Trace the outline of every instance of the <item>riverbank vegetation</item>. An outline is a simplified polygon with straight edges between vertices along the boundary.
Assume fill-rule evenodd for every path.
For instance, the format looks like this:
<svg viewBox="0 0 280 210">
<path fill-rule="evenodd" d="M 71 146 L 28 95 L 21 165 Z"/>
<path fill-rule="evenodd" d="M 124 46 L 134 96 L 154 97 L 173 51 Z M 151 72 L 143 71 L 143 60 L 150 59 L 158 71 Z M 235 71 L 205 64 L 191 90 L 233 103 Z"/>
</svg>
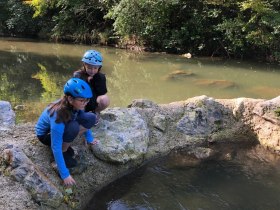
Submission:
<svg viewBox="0 0 280 210">
<path fill-rule="evenodd" d="M 201 56 L 224 56 L 230 58 L 258 59 L 271 62 L 280 62 L 280 0 L 154 0 L 53 0 L 49 1 L 41 0 L 31 0 L 27 1 L 17 0 L 0 0 L 0 35 L 5 36 L 36 37 L 50 39 L 58 41 L 67 41 L 80 43 L 112 45 L 120 47 L 143 49 L 154 51 L 164 51 L 170 53 L 190 53 Z"/>
</svg>

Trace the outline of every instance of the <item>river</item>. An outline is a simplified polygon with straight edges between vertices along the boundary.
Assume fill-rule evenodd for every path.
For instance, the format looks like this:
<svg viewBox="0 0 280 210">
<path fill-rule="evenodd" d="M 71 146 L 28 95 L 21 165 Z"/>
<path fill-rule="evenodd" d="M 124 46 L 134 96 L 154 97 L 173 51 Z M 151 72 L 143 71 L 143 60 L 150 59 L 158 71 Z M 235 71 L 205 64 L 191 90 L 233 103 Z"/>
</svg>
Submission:
<svg viewBox="0 0 280 210">
<path fill-rule="evenodd" d="M 280 155 L 272 154 L 260 146 L 255 147 L 239 148 L 234 145 L 225 144 L 221 156 L 228 157 L 219 159 L 205 161 L 198 164 L 184 153 L 184 151 L 174 151 L 167 156 L 150 162 L 132 173 L 112 183 L 94 195 L 92 199 L 83 210 L 278 210 L 280 203 L 280 187 L 279 183 L 280 173 Z"/>
<path fill-rule="evenodd" d="M 16 110 L 17 122 L 32 122 L 36 121 L 40 113 L 48 103 L 57 99 L 62 95 L 62 88 L 64 84 L 81 65 L 81 57 L 86 50 L 93 49 L 100 51 L 104 58 L 104 64 L 101 71 L 107 75 L 108 94 L 111 100 L 110 107 L 125 107 L 131 103 L 133 99 L 145 98 L 158 103 L 168 103 L 187 99 L 194 96 L 205 95 L 216 98 L 230 98 L 245 97 L 270 99 L 280 94 L 279 82 L 280 76 L 280 66 L 263 63 L 232 60 L 224 60 L 216 58 L 198 58 L 194 55 L 190 60 L 179 55 L 173 55 L 161 53 L 150 53 L 146 52 L 138 53 L 121 49 L 73 44 L 52 43 L 35 40 L 0 38 L 0 73 L 1 77 L 0 90 L 0 99 L 10 101 Z"/>
</svg>

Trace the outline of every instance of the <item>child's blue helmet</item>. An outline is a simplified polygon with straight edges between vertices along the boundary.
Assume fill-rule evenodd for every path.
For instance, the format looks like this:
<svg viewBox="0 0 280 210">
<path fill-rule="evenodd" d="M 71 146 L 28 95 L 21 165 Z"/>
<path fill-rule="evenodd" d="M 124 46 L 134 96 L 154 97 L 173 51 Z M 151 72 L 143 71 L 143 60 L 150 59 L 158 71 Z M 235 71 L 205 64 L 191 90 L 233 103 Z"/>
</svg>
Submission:
<svg viewBox="0 0 280 210">
<path fill-rule="evenodd" d="M 64 92 L 66 95 L 70 95 L 74 97 L 75 98 L 79 97 L 82 98 L 90 98 L 93 96 L 92 91 L 88 83 L 81 79 L 77 78 L 72 78 L 68 80 L 64 86 Z"/>
<path fill-rule="evenodd" d="M 100 52 L 93 50 L 89 50 L 85 52 L 81 61 L 82 61 L 88 64 L 93 65 L 97 65 L 102 66 L 102 63 L 103 59 Z"/>
</svg>

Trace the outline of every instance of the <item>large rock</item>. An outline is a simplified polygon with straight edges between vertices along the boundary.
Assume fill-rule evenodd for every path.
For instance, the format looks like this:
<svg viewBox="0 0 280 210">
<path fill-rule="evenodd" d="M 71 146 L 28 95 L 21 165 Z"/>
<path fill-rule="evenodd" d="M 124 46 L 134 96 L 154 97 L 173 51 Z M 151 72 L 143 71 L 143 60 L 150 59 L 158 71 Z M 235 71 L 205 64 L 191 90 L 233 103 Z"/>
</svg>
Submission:
<svg viewBox="0 0 280 210">
<path fill-rule="evenodd" d="M 184 114 L 177 124 L 177 130 L 189 136 L 199 136 L 206 137 L 211 134 L 219 130 L 224 127 L 231 118 L 229 117 L 225 118 L 224 115 L 229 113 L 229 110 L 226 110 L 222 105 L 211 98 L 205 96 L 199 98 L 195 101 L 192 101 L 185 106 Z"/>
<path fill-rule="evenodd" d="M 264 101 L 261 102 L 256 105 L 253 110 L 253 114 L 251 115 L 252 119 L 252 124 L 253 124 L 252 128 L 254 132 L 258 137 L 258 139 L 262 145 L 278 153 L 280 153 L 280 117 L 279 113 L 280 105 L 280 96 L 278 97 L 270 100 Z"/>
<path fill-rule="evenodd" d="M 0 101 L 0 130 L 7 130 L 11 128 L 11 127 L 15 125 L 15 115 L 14 111 L 13 111 L 10 103 L 6 101 Z"/>
<path fill-rule="evenodd" d="M 270 100 L 260 102 L 254 107 L 253 112 L 255 114 L 267 121 L 271 122 L 273 124 L 280 125 L 280 96 Z"/>
<path fill-rule="evenodd" d="M 56 208 L 60 206 L 63 200 L 63 196 L 61 192 L 51 182 L 32 162 L 19 147 L 16 147 L 10 144 L 3 152 L 3 158 L 5 162 L 9 168 L 5 170 L 10 170 L 11 176 L 15 178 L 18 182 L 22 183 L 27 190 L 28 190 L 35 201 L 46 205 L 50 207 Z"/>
<path fill-rule="evenodd" d="M 146 153 L 148 145 L 148 135 L 149 131 L 146 123 L 136 109 L 132 108 L 124 109 L 117 108 L 113 109 L 108 109 L 102 113 L 102 119 L 100 125 L 97 129 L 94 129 L 94 133 L 97 139 L 100 139 L 100 142 L 97 146 L 93 147 L 94 152 L 97 157 L 105 161 L 113 162 L 118 163 L 126 163 L 130 161 L 142 161 L 145 153 Z"/>
</svg>

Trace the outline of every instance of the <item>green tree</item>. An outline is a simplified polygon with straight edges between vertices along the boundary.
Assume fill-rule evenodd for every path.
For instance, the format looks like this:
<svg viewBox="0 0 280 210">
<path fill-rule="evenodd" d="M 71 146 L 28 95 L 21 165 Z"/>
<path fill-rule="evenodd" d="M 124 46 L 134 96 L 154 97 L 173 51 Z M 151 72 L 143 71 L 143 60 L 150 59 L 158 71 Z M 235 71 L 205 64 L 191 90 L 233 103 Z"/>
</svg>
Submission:
<svg viewBox="0 0 280 210">
<path fill-rule="evenodd" d="M 225 46 L 230 53 L 236 56 L 244 57 L 263 57 L 270 60 L 280 60 L 279 53 L 280 50 L 279 45 L 279 38 L 280 28 L 280 24 L 279 1 L 272 1 L 270 2 L 262 0 L 247 0 L 241 2 L 236 6 L 238 6 L 238 10 L 235 17 L 231 19 L 225 17 L 224 21 L 218 26 L 217 30 L 224 32 L 224 36 L 221 37 Z"/>
<path fill-rule="evenodd" d="M 0 19 L 1 23 L 0 26 L 2 30 L 2 32 L 7 33 L 11 35 L 32 36 L 36 36 L 40 28 L 39 20 L 35 19 L 32 18 L 34 12 L 32 8 L 28 5 L 24 3 L 20 0 L 7 0 L 6 2 L 2 1 L 1 0 L 0 6 L 1 12 Z"/>
<path fill-rule="evenodd" d="M 50 17 L 54 24 L 51 30 L 51 36 L 55 39 L 60 39 L 88 43 L 95 43 L 99 41 L 101 34 L 99 33 L 106 31 L 110 34 L 110 30 L 111 23 L 108 23 L 108 20 L 104 20 L 103 16 L 107 13 L 107 9 L 111 3 L 115 2 L 113 1 L 82 0 L 58 0 L 52 1 L 32 0 L 31 5 L 34 7 L 35 11 L 34 15 L 42 17 Z"/>
<path fill-rule="evenodd" d="M 216 25 L 219 20 L 219 15 L 221 14 L 221 10 L 218 6 L 217 2 L 211 3 L 200 0 L 196 1 L 188 0 L 143 0 L 139 1 L 135 0 L 131 1 L 127 0 L 121 0 L 120 3 L 114 6 L 107 15 L 108 18 L 112 18 L 114 21 L 114 29 L 119 36 L 124 37 L 135 37 L 139 43 L 143 43 L 153 47 L 159 50 L 169 50 L 175 52 L 193 51 L 194 52 L 205 50 L 213 38 L 217 32 L 213 30 L 213 25 Z"/>
<path fill-rule="evenodd" d="M 30 35 L 37 35 L 41 37 L 51 37 L 56 40 L 66 40 L 87 43 L 100 43 L 109 44 L 115 40 L 120 40 L 123 45 L 127 44 L 142 45 L 152 50 L 179 53 L 189 52 L 199 55 L 223 56 L 241 58 L 259 58 L 271 61 L 280 61 L 280 42 L 279 38 L 280 28 L 280 0 L 274 0 L 159 0 L 54 0 L 50 1 L 40 0 L 31 0 L 27 4 L 19 0 L 0 0 L 0 33 L 25 36 Z"/>
</svg>

